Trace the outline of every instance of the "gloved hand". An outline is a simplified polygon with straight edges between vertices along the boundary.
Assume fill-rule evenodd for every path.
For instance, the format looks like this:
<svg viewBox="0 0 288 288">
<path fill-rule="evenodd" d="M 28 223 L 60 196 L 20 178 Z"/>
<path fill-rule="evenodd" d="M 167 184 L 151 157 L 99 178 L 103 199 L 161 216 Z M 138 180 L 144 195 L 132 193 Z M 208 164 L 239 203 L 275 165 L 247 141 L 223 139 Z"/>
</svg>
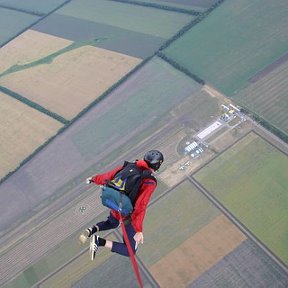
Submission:
<svg viewBox="0 0 288 288">
<path fill-rule="evenodd" d="M 92 177 L 90 177 L 86 179 L 86 184 L 90 184 L 94 182 L 93 181 Z"/>
</svg>

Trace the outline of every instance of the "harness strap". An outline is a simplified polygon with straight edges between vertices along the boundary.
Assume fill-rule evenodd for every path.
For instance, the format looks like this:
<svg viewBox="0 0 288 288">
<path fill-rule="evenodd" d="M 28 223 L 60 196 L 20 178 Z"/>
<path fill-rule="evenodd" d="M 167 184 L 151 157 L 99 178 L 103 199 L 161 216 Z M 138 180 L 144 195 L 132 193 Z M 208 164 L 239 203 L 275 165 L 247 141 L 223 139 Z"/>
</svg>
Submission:
<svg viewBox="0 0 288 288">
<path fill-rule="evenodd" d="M 119 212 L 120 218 L 120 222 L 123 235 L 126 245 L 128 249 L 128 254 L 129 252 L 130 257 L 134 270 L 135 274 L 139 284 L 140 288 L 143 288 L 143 284 L 140 273 L 139 268 L 134 255 L 127 233 L 123 220 L 122 214 L 121 213 L 121 209 Z"/>
</svg>

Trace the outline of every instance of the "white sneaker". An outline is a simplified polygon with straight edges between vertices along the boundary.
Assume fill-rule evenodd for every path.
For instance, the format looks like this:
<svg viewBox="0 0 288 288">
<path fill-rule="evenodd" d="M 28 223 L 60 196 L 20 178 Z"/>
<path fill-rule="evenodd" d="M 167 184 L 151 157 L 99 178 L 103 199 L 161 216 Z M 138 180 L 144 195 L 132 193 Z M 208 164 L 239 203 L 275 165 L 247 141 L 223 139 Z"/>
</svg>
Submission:
<svg viewBox="0 0 288 288">
<path fill-rule="evenodd" d="M 84 230 L 79 237 L 79 240 L 81 244 L 85 244 L 87 241 L 90 236 L 91 238 L 92 232 L 92 228 L 88 228 Z"/>
<path fill-rule="evenodd" d="M 96 253 L 99 247 L 99 243 L 98 240 L 99 236 L 97 235 L 92 235 L 91 239 L 90 240 L 90 247 L 89 251 L 91 258 L 92 262 L 94 260 Z"/>
</svg>

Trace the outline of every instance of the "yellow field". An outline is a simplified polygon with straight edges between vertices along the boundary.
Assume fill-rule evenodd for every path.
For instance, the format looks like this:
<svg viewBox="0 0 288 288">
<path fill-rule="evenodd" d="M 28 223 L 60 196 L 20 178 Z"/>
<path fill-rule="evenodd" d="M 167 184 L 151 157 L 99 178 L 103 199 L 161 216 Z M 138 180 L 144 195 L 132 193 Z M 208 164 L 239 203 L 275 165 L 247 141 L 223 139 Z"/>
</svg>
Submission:
<svg viewBox="0 0 288 288">
<path fill-rule="evenodd" d="M 24 51 L 18 50 L 14 52 L 22 54 L 18 57 L 30 65 L 22 66 L 22 70 L 13 71 L 5 75 L 0 78 L 0 85 L 4 86 L 53 112 L 58 114 L 67 119 L 72 119 L 99 96 L 136 66 L 142 60 L 133 57 L 88 45 L 72 48 L 61 52 L 63 42 L 55 37 L 51 40 L 51 36 L 44 37 L 43 34 L 34 34 L 32 44 L 38 46 L 45 47 L 55 40 L 56 44 L 47 50 L 39 48 L 35 49 L 30 43 L 23 43 Z M 31 61 L 26 60 L 33 58 L 32 55 L 25 58 L 26 49 L 29 56 L 29 50 L 41 50 L 41 56 Z M 51 52 L 55 47 L 59 47 L 57 56 L 51 56 Z M 11 67 L 14 58 L 13 65 L 18 63 L 19 59 L 15 56 L 9 63 Z M 21 41 L 29 40 L 29 36 Z M 71 44 L 66 42 L 66 48 Z M 5 64 L 6 70 L 9 65 Z"/>
<path fill-rule="evenodd" d="M 210 268 L 230 252 L 234 250 L 239 244 L 243 242 L 246 238 L 225 216 L 221 215 L 216 218 L 211 222 L 183 243 L 155 264 L 151 266 L 150 271 L 161 287 L 185 287 L 199 276 Z"/>
<path fill-rule="evenodd" d="M 71 41 L 43 33 L 31 30 L 27 30 L 26 32 L 18 36 L 17 38 L 10 42 L 0 49 L 0 73 L 2 73 L 8 69 L 12 66 L 17 64 L 20 65 L 30 63 L 57 51 L 71 44 Z"/>
<path fill-rule="evenodd" d="M 0 146 L 0 179 L 6 175 L 11 171 L 12 171 L 27 157 L 37 148 L 58 131 L 63 125 L 59 122 L 48 116 L 33 109 L 17 100 L 6 95 L 0 92 L 0 133 L 1 137 Z"/>
</svg>

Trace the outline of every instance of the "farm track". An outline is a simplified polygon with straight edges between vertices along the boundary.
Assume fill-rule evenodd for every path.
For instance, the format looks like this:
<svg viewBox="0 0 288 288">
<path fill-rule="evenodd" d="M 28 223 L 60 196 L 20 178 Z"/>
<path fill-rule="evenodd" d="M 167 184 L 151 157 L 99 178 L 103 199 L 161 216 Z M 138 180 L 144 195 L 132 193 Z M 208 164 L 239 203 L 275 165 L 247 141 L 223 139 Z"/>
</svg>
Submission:
<svg viewBox="0 0 288 288">
<path fill-rule="evenodd" d="M 267 130 L 259 124 L 251 119 L 250 119 L 254 124 L 255 126 L 253 130 L 254 134 L 255 133 L 264 140 L 268 142 L 273 146 L 279 150 L 287 156 L 288 156 L 288 147 L 287 143 L 286 143 L 271 132 Z"/>
</svg>

